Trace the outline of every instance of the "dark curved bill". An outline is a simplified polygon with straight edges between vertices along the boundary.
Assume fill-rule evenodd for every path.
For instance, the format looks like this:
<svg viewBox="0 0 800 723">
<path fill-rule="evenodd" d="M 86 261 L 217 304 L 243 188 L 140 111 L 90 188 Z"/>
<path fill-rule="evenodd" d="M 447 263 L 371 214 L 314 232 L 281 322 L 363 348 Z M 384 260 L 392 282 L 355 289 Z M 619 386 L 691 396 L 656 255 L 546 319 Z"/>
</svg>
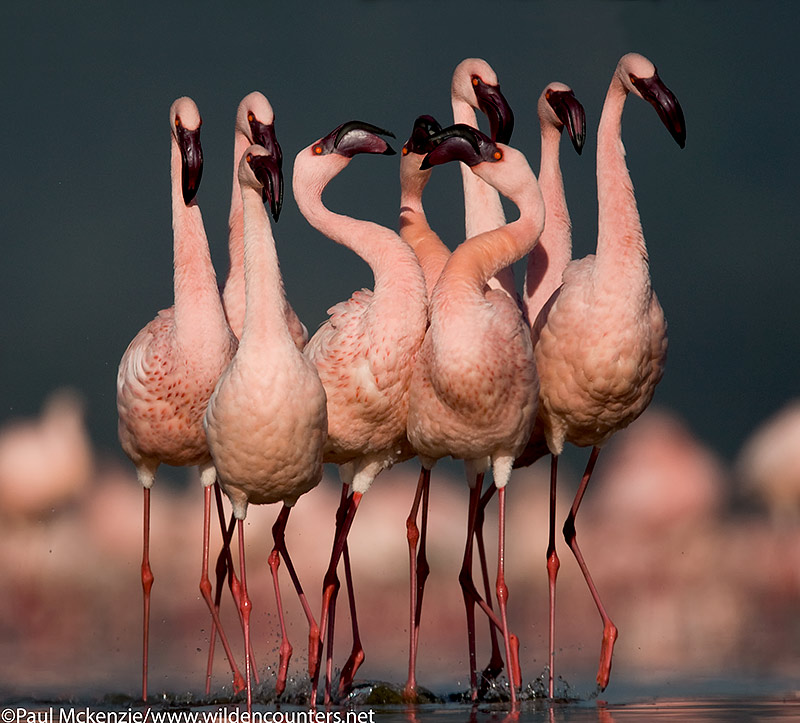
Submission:
<svg viewBox="0 0 800 723">
<path fill-rule="evenodd" d="M 203 166 L 203 160 L 202 147 L 200 141 L 200 128 L 193 130 L 187 130 L 182 125 L 178 125 L 176 131 L 182 162 L 181 180 L 184 203 L 188 205 L 195 197 L 201 181 Z"/>
<path fill-rule="evenodd" d="M 249 123 L 252 137 L 252 142 L 263 147 L 277 160 L 278 166 L 282 168 L 282 151 L 277 139 L 273 123 L 267 124 L 262 123 L 254 117 Z"/>
<path fill-rule="evenodd" d="M 655 73 L 651 78 L 641 78 L 631 75 L 631 81 L 644 98 L 654 107 L 662 121 L 674 139 L 681 148 L 685 148 L 686 132 L 685 122 L 682 109 L 676 97 Z"/>
<path fill-rule="evenodd" d="M 585 142 L 586 134 L 585 111 L 582 105 L 574 95 L 572 91 L 561 91 L 551 90 L 546 95 L 546 99 L 567 130 L 570 139 L 577 153 L 581 154 Z"/>
<path fill-rule="evenodd" d="M 480 131 L 465 124 L 455 124 L 444 129 L 439 133 L 431 137 L 430 141 L 434 148 L 426 155 L 421 164 L 420 168 L 425 169 L 453 161 L 460 161 L 471 167 L 485 161 L 490 162 L 500 160 L 503 154 L 495 142 Z"/>
<path fill-rule="evenodd" d="M 282 172 L 277 159 L 271 155 L 260 155 L 248 154 L 247 161 L 256 177 L 263 186 L 262 198 L 269 206 L 273 219 L 277 222 L 281 211 L 283 198 L 283 181 Z"/>
<path fill-rule="evenodd" d="M 404 152 L 410 152 L 420 155 L 428 153 L 433 147 L 430 142 L 431 137 L 442 131 L 442 129 L 439 123 L 430 115 L 422 115 L 415 120 L 411 135 L 409 139 L 403 147 Z"/>
<path fill-rule="evenodd" d="M 396 153 L 381 136 L 395 137 L 391 132 L 362 121 L 349 121 L 337 127 L 322 139 L 312 146 L 313 152 L 318 155 L 336 153 L 350 158 L 357 154 L 362 153 L 392 155 Z"/>
<path fill-rule="evenodd" d="M 509 104 L 501 92 L 499 86 L 486 84 L 477 76 L 473 76 L 473 86 L 479 107 L 487 116 L 489 120 L 491 137 L 494 141 L 506 144 L 510 142 L 514 124 L 514 114 Z"/>
</svg>

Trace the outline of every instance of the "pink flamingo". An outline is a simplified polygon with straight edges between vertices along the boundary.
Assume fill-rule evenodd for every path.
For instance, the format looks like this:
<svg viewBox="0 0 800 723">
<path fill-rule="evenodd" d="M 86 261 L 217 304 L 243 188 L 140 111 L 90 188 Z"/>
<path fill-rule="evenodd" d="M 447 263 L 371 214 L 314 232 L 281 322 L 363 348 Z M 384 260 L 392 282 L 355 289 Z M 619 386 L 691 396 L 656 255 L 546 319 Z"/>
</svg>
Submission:
<svg viewBox="0 0 800 723">
<path fill-rule="evenodd" d="M 409 386 L 413 363 L 424 336 L 427 319 L 427 304 L 423 274 L 414 251 L 394 232 L 377 224 L 333 213 L 322 204 L 321 195 L 327 184 L 347 166 L 356 153 L 394 153 L 381 136 L 390 134 L 366 123 L 351 120 L 299 152 L 294 165 L 293 188 L 298 207 L 310 224 L 333 240 L 353 250 L 369 264 L 375 277 L 375 291 L 361 290 L 329 310 L 330 316 L 308 343 L 304 353 L 316 365 L 328 397 L 328 439 L 323 460 L 339 465 L 343 491 L 330 563 L 324 579 L 320 634 L 322 642 L 330 618 L 327 652 L 325 702 L 330 699 L 335 601 L 339 584 L 335 569 L 344 552 L 347 573 L 346 539 L 361 498 L 378 474 L 395 463 L 414 456 L 406 438 Z M 340 676 L 340 692 L 347 689 L 364 655 L 354 626 L 354 648 Z M 316 697 L 319 663 L 316 659 L 312 676 L 312 703 Z M 351 618 L 356 618 L 353 600 L 351 596 Z"/>
<path fill-rule="evenodd" d="M 490 135 L 493 141 L 507 144 L 510 140 L 514 123 L 513 111 L 501 92 L 495 71 L 485 60 L 477 58 L 466 58 L 454 70 L 451 83 L 451 100 L 454 124 L 463 123 L 477 129 L 476 109 L 486 114 L 490 124 Z M 470 238 L 484 232 L 505 225 L 505 216 L 499 194 L 495 189 L 471 172 L 466 165 L 461 164 L 465 210 L 465 238 Z M 488 282 L 490 287 L 504 290 L 513 300 L 520 301 L 511 267 L 499 270 Z"/>
<path fill-rule="evenodd" d="M 547 446 L 551 453 L 551 514 L 554 509 L 557 460 L 566 442 L 593 448 L 564 528 L 564 535 L 584 575 L 605 627 L 597 681 L 602 690 L 608 684 L 617 629 L 606 613 L 578 545 L 575 530 L 575 518 L 601 448 L 615 432 L 633 422 L 649 404 L 663 372 L 667 346 L 666 322 L 650 281 L 647 253 L 637 206 L 621 140 L 621 121 L 624 104 L 629 92 L 651 103 L 680 147 L 685 145 L 684 117 L 678 101 L 660 79 L 652 62 L 633 52 L 621 57 L 610 83 L 599 124 L 597 147 L 598 237 L 596 254 L 569 263 L 563 274 L 563 283 L 542 308 L 531 330 L 541 385 L 539 416 Z M 552 602 L 559 563 L 552 538 L 547 552 Z M 551 698 L 553 694 L 553 645 L 551 641 L 549 682 Z"/>
<path fill-rule="evenodd" d="M 205 496 L 203 568 L 200 587 L 221 635 L 234 676 L 234 689 L 241 690 L 244 684 L 222 631 L 211 596 L 207 572 L 211 489 L 216 477 L 202 422 L 208 400 L 219 377 L 235 353 L 236 340 L 226 323 L 199 206 L 194 200 L 202 172 L 202 151 L 199 138 L 201 122 L 199 111 L 191 98 L 181 97 L 170 108 L 171 140 L 171 173 L 174 250 L 174 305 L 162 311 L 136 335 L 122 357 L 117 378 L 117 405 L 119 417 L 119 439 L 124 450 L 136 466 L 138 478 L 144 489 L 142 585 L 143 589 L 143 699 L 147 700 L 147 683 L 150 595 L 153 579 L 149 558 L 150 491 L 159 464 L 198 465 Z"/>
<path fill-rule="evenodd" d="M 502 291 L 485 289 L 487 280 L 531 250 L 544 225 L 544 204 L 536 179 L 523 155 L 515 149 L 493 141 L 475 129 L 462 124 L 446 129 L 433 140 L 439 144 L 423 160 L 423 168 L 460 159 L 476 174 L 519 206 L 520 219 L 466 240 L 452 253 L 435 287 L 430 303 L 430 325 L 416 363 L 409 396 L 408 437 L 426 470 L 430 470 L 438 459 L 448 455 L 465 460 L 471 489 L 466 551 L 460 578 L 465 597 L 470 637 L 470 678 L 473 700 L 477 694 L 474 642 L 474 605 L 477 601 L 503 634 L 506 658 L 509 665 L 512 704 L 516 704 L 519 670 L 512 663 L 512 638 L 508 631 L 506 607 L 508 593 L 504 578 L 505 489 L 515 459 L 526 443 L 536 414 L 538 383 L 528 328 L 516 303 Z M 471 550 L 484 470 L 491 464 L 499 498 L 499 553 L 496 589 L 500 620 L 479 596 L 471 580 Z"/>
<path fill-rule="evenodd" d="M 585 111 L 569 87 L 562 83 L 552 82 L 546 86 L 539 98 L 537 108 L 541 131 L 541 150 L 539 182 L 547 211 L 544 229 L 537 245 L 528 256 L 523 295 L 523 301 L 528 320 L 533 322 L 546 302 L 561 283 L 563 272 L 572 257 L 571 221 L 567 207 L 559 158 L 560 141 L 565 127 L 575 149 L 580 155 L 585 139 Z M 547 553 L 549 584 L 549 694 L 553 697 L 555 576 L 557 572 L 558 560 L 555 551 L 555 476 L 551 480 L 550 503 L 550 533 Z M 515 462 L 515 468 L 531 464 L 549 451 L 544 436 L 540 410 L 531 438 L 525 450 Z"/>
<path fill-rule="evenodd" d="M 257 90 L 245 96 L 238 106 L 235 123 L 233 176 L 231 201 L 229 217 L 229 250 L 230 264 L 223 291 L 223 302 L 227 321 L 237 338 L 241 337 L 245 313 L 245 293 L 243 204 L 238 175 L 241 158 L 249 145 L 257 144 L 269 150 L 281 169 L 282 163 L 282 152 L 275 133 L 273 108 L 265 96 Z M 286 316 L 290 331 L 298 349 L 302 349 L 308 339 L 308 332 L 286 299 Z M 283 190 L 282 186 L 275 193 L 282 197 Z"/>
<path fill-rule="evenodd" d="M 241 591 L 239 602 L 244 630 L 248 712 L 251 705 L 250 601 L 247 592 L 245 571 L 244 522 L 249 504 L 284 503 L 273 529 L 274 546 L 269 558 L 282 634 L 276 693 L 282 695 L 292 650 L 285 625 L 278 578 L 278 566 L 282 555 L 309 621 L 311 641 L 318 637 L 317 628 L 286 547 L 284 533 L 291 508 L 300 496 L 314 488 L 322 477 L 322 453 L 327 434 L 326 395 L 315 368 L 298 349 L 287 322 L 285 298 L 272 231 L 261 197 L 264 192 L 276 219 L 280 210 L 281 174 L 277 158 L 261 146 L 252 145 L 243 153 L 238 175 L 243 203 L 246 310 L 238 352 L 220 378 L 204 416 L 208 441 L 222 488 L 231 501 L 238 524 Z"/>
<path fill-rule="evenodd" d="M 442 130 L 440 125 L 432 116 L 424 115 L 416 119 L 409 138 L 402 148 L 400 166 L 401 192 L 401 206 L 399 220 L 400 237 L 411 246 L 418 258 L 424 275 L 427 295 L 429 299 L 451 252 L 429 225 L 422 203 L 423 192 L 432 172 L 432 168 L 420 169 L 424 156 L 434 147 L 429 139 Z M 410 588 L 409 659 L 409 672 L 403 696 L 410 701 L 416 700 L 416 662 L 424 587 L 429 571 L 426 555 L 426 538 L 430 477 L 429 471 L 423 465 L 411 510 L 406 523 L 409 548 Z M 416 522 L 421 503 L 422 519 L 419 527 Z"/>
</svg>

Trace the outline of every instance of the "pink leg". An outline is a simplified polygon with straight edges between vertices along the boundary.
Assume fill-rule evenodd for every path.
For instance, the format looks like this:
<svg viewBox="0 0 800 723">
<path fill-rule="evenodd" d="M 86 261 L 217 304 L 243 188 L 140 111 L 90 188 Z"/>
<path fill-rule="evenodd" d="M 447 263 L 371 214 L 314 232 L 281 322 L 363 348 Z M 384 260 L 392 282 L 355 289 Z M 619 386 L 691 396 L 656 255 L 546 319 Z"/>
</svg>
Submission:
<svg viewBox="0 0 800 723">
<path fill-rule="evenodd" d="M 339 560 L 343 553 L 350 527 L 362 497 L 362 493 L 354 493 L 347 498 L 343 498 L 339 510 L 346 513 L 341 516 L 337 511 L 337 527 L 329 567 L 325 575 L 323 582 L 322 609 L 319 630 L 320 638 L 320 645 L 325 639 L 329 616 L 331 620 L 326 665 L 326 706 L 330 701 L 330 680 L 332 673 L 332 646 L 334 626 L 333 620 L 336 596 L 340 584 L 336 572 Z M 315 705 L 320 667 L 320 656 L 321 650 L 318 650 L 312 677 L 311 706 Z"/>
<path fill-rule="evenodd" d="M 203 554 L 202 559 L 201 577 L 199 585 L 201 593 L 206 602 L 212 617 L 212 638 L 219 632 L 220 638 L 231 668 L 233 676 L 233 692 L 240 692 L 244 687 L 244 683 L 220 621 L 217 607 L 212 599 L 211 592 L 211 586 L 208 574 L 209 544 L 211 501 L 211 486 L 205 486 L 204 491 Z M 209 665 L 206 681 L 206 695 L 210 692 L 211 678 Z"/>
<path fill-rule="evenodd" d="M 279 563 L 277 556 L 282 556 L 309 623 L 309 654 L 316 650 L 319 645 L 319 629 L 310 608 L 285 544 L 285 530 L 291 508 L 284 505 L 272 529 L 274 547 L 270 557 L 270 567 L 273 568 L 273 557 L 275 558 L 274 563 L 273 576 L 281 619 L 282 632 L 288 648 L 288 653 L 285 666 L 283 662 L 283 644 L 282 648 L 281 659 L 282 680 L 280 674 L 276 688 L 276 692 L 280 695 L 285 688 L 286 671 L 291 653 L 291 647 L 288 643 L 283 616 L 277 577 L 277 571 Z"/>
<path fill-rule="evenodd" d="M 409 549 L 410 583 L 409 665 L 407 682 L 404 691 L 404 697 L 413 701 L 416 697 L 416 684 L 415 671 L 422 602 L 422 595 L 426 578 L 429 572 L 425 555 L 425 530 L 427 526 L 427 508 L 430 479 L 430 471 L 422 466 L 411 510 L 406 522 Z M 421 502 L 423 506 L 422 525 L 423 529 L 422 538 L 416 522 L 418 512 Z M 419 551 L 419 561 L 417 555 L 417 548 L 421 538 L 422 544 Z"/>
<path fill-rule="evenodd" d="M 340 698 L 348 693 L 352 685 L 356 672 L 363 662 L 365 656 L 359 633 L 349 552 L 347 542 L 345 542 L 342 557 L 344 565 L 350 615 L 352 627 L 352 636 L 353 640 L 351 653 L 341 671 L 338 692 Z"/>
<path fill-rule="evenodd" d="M 250 640 L 250 617 L 252 606 L 246 588 L 244 529 L 243 520 L 238 520 L 239 539 L 240 573 L 241 584 L 240 607 L 243 630 L 245 653 L 245 673 L 247 697 L 247 706 L 248 718 L 251 714 L 252 706 L 251 672 L 252 668 L 252 662 Z"/>
<path fill-rule="evenodd" d="M 484 586 L 484 592 L 487 605 L 491 608 L 492 595 L 487 562 L 483 531 L 485 516 L 485 509 L 496 491 L 495 485 L 491 483 L 481 499 L 476 515 L 475 532 L 481 570 Z M 489 627 L 491 650 L 490 661 L 481 673 L 481 680 L 479 695 L 485 694 L 489 682 L 495 680 L 504 668 L 503 658 L 498 641 L 496 628 L 490 620 Z"/>
<path fill-rule="evenodd" d="M 223 543 L 223 547 L 218 555 L 215 567 L 216 579 L 216 585 L 214 595 L 214 605 L 217 612 L 220 607 L 224 582 L 230 566 L 232 573 L 232 561 L 230 553 L 230 544 L 235 528 L 235 517 L 231 516 L 230 524 L 226 530 L 222 504 L 221 493 L 218 482 L 214 483 L 215 497 Z M 216 625 L 212 625 L 212 631 L 209 646 L 206 677 L 207 681 L 206 688 L 206 694 L 210 694 L 210 682 L 212 675 L 216 636 Z M 237 585 L 237 591 L 234 595 L 237 612 L 239 607 Z"/>
<path fill-rule="evenodd" d="M 149 645 L 150 597 L 154 578 L 150 565 L 149 556 L 150 510 L 150 491 L 149 487 L 144 487 L 143 512 L 143 555 L 141 567 L 141 576 L 143 591 L 143 657 L 142 680 L 142 700 L 147 702 L 148 655 Z"/>
<path fill-rule="evenodd" d="M 508 631 L 507 612 L 508 589 L 504 579 L 504 550 L 505 528 L 505 486 L 498 490 L 499 505 L 498 520 L 499 535 L 498 550 L 498 567 L 496 591 L 498 603 L 500 609 L 506 657 L 507 661 L 513 661 L 511 637 Z M 509 683 L 512 708 L 517 708 L 517 697 L 516 690 L 522 681 L 515 680 L 513 674 Z"/>
<path fill-rule="evenodd" d="M 476 701 L 478 696 L 476 671 L 475 610 L 475 603 L 478 595 L 474 588 L 472 577 L 473 538 L 475 527 L 475 519 L 479 502 L 483 475 L 479 475 L 477 484 L 470 490 L 470 499 L 468 509 L 467 538 L 462 566 L 458 579 L 462 589 L 467 620 L 467 625 L 470 677 L 470 688 L 471 700 Z"/>
<path fill-rule="evenodd" d="M 556 549 L 555 536 L 557 469 L 558 457 L 551 454 L 550 496 L 549 519 L 549 538 L 546 558 L 549 586 L 549 638 L 548 661 L 548 692 L 550 699 L 554 698 L 555 616 L 555 604 L 556 580 L 560 564 Z"/>
<path fill-rule="evenodd" d="M 563 529 L 564 536 L 577 560 L 602 619 L 604 627 L 600 661 L 597 679 L 598 686 L 602 691 L 606 688 L 609 681 L 612 661 L 613 649 L 618 633 L 617 629 L 606 612 L 577 543 L 575 527 L 575 519 L 584 494 L 600 451 L 599 447 L 593 447 L 587 466 Z"/>
</svg>

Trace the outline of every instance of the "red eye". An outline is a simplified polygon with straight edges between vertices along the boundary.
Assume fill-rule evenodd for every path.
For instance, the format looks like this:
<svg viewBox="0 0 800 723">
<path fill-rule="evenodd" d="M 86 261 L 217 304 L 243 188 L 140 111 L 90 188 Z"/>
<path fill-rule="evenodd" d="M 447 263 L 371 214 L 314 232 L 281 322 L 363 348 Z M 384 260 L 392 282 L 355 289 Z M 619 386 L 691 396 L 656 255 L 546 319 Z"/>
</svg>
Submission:
<svg viewBox="0 0 800 723">
<path fill-rule="evenodd" d="M 503 157 L 503 153 L 499 149 L 495 151 L 494 151 L 493 155 L 494 159 L 500 161 Z"/>
</svg>

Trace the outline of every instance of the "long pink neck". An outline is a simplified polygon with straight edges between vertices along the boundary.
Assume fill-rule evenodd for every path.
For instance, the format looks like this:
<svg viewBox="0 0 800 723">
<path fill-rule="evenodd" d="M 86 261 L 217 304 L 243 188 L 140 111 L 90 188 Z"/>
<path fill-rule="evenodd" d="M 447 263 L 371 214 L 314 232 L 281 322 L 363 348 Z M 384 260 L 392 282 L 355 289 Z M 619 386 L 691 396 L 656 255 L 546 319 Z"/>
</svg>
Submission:
<svg viewBox="0 0 800 723">
<path fill-rule="evenodd" d="M 649 292 L 648 257 L 633 187 L 625 160 L 625 151 L 621 138 L 622 113 L 627 93 L 620 79 L 615 73 L 607 93 L 598 130 L 597 155 L 598 225 L 597 260 L 597 274 L 601 277 L 610 280 L 615 278 L 629 285 L 634 278 L 645 284 Z"/>
<path fill-rule="evenodd" d="M 417 170 L 423 157 L 414 153 L 401 160 L 401 204 L 399 222 L 400 236 L 414 251 L 422 268 L 425 279 L 427 294 L 430 300 L 433 289 L 451 253 L 449 249 L 435 232 L 430 228 L 422 204 L 422 194 L 431 172 Z"/>
<path fill-rule="evenodd" d="M 245 291 L 244 264 L 244 231 L 243 210 L 241 190 L 238 178 L 238 167 L 242 156 L 249 144 L 249 140 L 244 134 L 237 130 L 234 137 L 233 170 L 233 176 L 231 200 L 228 224 L 229 233 L 228 237 L 229 267 L 223 291 L 226 314 L 232 329 L 239 336 L 241 332 L 244 319 L 244 306 L 243 302 Z"/>
<path fill-rule="evenodd" d="M 491 186 L 473 174 L 467 165 L 460 164 L 464 192 L 465 214 L 465 238 L 470 239 L 484 232 L 501 227 L 506 223 L 505 215 L 499 193 Z M 478 129 L 477 117 L 474 109 L 466 101 L 453 97 L 452 102 L 454 123 L 464 123 Z M 513 298 L 518 298 L 512 268 L 504 267 L 491 277 L 490 287 L 503 289 Z"/>
<path fill-rule="evenodd" d="M 179 344 L 194 348 L 196 344 L 206 338 L 209 331 L 225 333 L 226 323 L 202 218 L 196 199 L 186 206 L 183 199 L 181 187 L 181 160 L 179 148 L 173 138 L 171 157 L 171 173 L 174 251 L 174 308 L 176 329 Z"/>
<path fill-rule="evenodd" d="M 530 182 L 521 185 L 515 193 L 509 196 L 520 210 L 520 217 L 515 221 L 504 225 L 500 228 L 484 232 L 463 242 L 452 254 L 441 276 L 432 300 L 433 305 L 445 295 L 452 300 L 456 294 L 465 301 L 469 298 L 478 303 L 483 303 L 485 286 L 490 278 L 531 251 L 541 234 L 545 218 L 545 207 L 541 192 L 534 176 L 530 172 Z"/>
<path fill-rule="evenodd" d="M 542 307 L 561 283 L 563 271 L 572 257 L 571 222 L 567 207 L 559 158 L 561 130 L 546 120 L 541 120 L 541 153 L 540 170 L 538 179 L 546 210 L 545 226 L 538 243 L 528 255 L 524 291 L 524 301 L 529 321 L 533 323 Z"/>
<path fill-rule="evenodd" d="M 375 279 L 372 307 L 382 309 L 374 318 L 389 319 L 396 317 L 401 325 L 417 323 L 416 314 L 421 311 L 424 319 L 426 312 L 425 282 L 419 262 L 413 250 L 394 231 L 378 224 L 335 213 L 326 208 L 320 197 L 327 183 L 347 165 L 349 160 L 332 154 L 324 166 L 325 170 L 315 173 L 313 158 L 297 157 L 295 164 L 293 183 L 295 199 L 301 212 L 311 225 L 332 240 L 350 249 L 363 259 L 371 268 Z M 396 304 L 398 297 L 405 297 L 406 306 Z"/>
<path fill-rule="evenodd" d="M 245 291 L 246 307 L 240 349 L 257 350 L 259 354 L 267 354 L 289 348 L 296 349 L 287 325 L 285 310 L 286 300 L 272 228 L 259 192 L 251 187 L 242 189 L 244 233 L 243 238 L 243 266 L 246 283 Z"/>
</svg>

